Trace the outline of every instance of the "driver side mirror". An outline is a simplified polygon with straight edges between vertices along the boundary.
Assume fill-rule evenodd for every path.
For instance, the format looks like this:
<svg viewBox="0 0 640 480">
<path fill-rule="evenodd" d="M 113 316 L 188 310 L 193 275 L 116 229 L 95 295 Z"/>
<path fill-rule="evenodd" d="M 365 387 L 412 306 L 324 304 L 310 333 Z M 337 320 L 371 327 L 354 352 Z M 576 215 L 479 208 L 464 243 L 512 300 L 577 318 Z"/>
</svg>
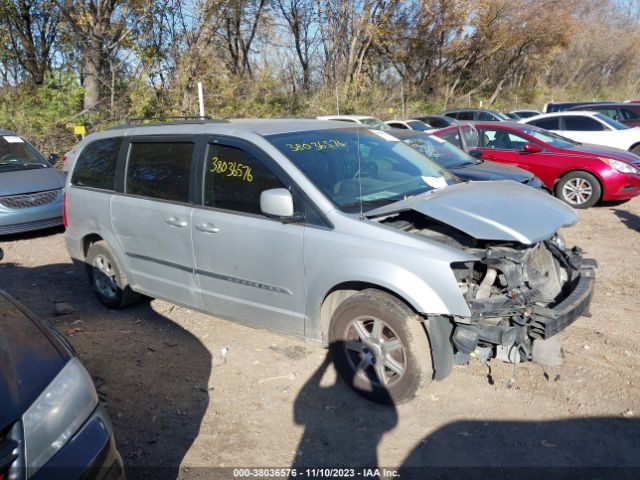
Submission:
<svg viewBox="0 0 640 480">
<path fill-rule="evenodd" d="M 284 221 L 293 219 L 294 215 L 294 207 L 292 195 L 286 188 L 276 188 L 261 192 L 260 199 L 260 208 L 263 213 L 268 216 L 277 218 Z"/>
<path fill-rule="evenodd" d="M 531 154 L 534 153 L 538 153 L 542 151 L 542 148 L 538 145 L 534 143 L 525 143 L 522 147 L 522 152 Z"/>
<path fill-rule="evenodd" d="M 51 153 L 48 158 L 48 160 L 51 165 L 56 165 L 54 164 L 58 162 L 59 157 L 57 154 L 53 153 Z"/>
<path fill-rule="evenodd" d="M 481 159 L 483 154 L 482 150 L 474 149 L 468 152 L 468 154 L 477 159 Z"/>
</svg>

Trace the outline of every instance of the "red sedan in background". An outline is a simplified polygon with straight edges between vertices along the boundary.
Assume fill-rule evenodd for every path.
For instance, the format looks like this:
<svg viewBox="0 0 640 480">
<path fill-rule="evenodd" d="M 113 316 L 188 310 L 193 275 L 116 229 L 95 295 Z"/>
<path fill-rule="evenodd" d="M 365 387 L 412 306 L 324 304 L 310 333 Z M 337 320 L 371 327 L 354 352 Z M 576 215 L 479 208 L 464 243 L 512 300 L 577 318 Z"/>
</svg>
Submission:
<svg viewBox="0 0 640 480">
<path fill-rule="evenodd" d="M 640 194 L 640 157 L 630 152 L 613 148 L 579 143 L 534 126 L 512 122 L 472 122 L 460 127 L 473 130 L 473 135 L 464 135 L 467 140 L 467 150 L 478 150 L 483 159 L 512 165 L 529 171 L 536 175 L 554 195 L 575 208 L 588 208 L 599 201 L 628 200 Z M 455 142 L 459 137 L 457 126 L 432 132 L 446 140 Z M 469 138 L 477 139 L 477 145 L 468 143 Z"/>
</svg>

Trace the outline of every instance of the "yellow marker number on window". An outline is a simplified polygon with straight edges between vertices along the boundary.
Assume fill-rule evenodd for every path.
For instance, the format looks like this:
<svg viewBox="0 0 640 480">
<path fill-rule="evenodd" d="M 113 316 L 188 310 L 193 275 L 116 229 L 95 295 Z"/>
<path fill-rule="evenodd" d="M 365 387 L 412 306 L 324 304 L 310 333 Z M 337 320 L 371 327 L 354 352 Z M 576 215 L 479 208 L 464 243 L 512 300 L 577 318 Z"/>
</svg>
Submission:
<svg viewBox="0 0 640 480">
<path fill-rule="evenodd" d="M 320 151 L 326 149 L 343 148 L 347 146 L 346 144 L 338 140 L 332 139 L 320 141 L 313 141 L 306 143 L 290 144 L 286 144 L 289 149 L 294 152 L 309 150 L 313 150 Z"/>
<path fill-rule="evenodd" d="M 238 177 L 241 181 L 252 182 L 253 178 L 250 167 L 239 162 L 229 161 L 222 161 L 217 156 L 212 158 L 210 172 L 217 174 L 225 174 L 229 177 Z"/>
</svg>

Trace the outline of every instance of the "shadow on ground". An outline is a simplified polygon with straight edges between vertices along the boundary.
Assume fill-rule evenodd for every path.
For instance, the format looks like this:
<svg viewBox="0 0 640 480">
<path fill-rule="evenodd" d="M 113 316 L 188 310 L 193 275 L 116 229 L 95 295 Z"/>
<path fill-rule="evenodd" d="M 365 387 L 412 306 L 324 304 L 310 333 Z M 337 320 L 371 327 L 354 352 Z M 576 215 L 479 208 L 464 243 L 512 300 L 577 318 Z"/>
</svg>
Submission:
<svg viewBox="0 0 640 480">
<path fill-rule="evenodd" d="M 304 385 L 294 402 L 294 421 L 305 428 L 291 467 L 299 469 L 329 467 L 377 466 L 377 446 L 383 435 L 397 424 L 397 413 L 394 405 L 384 406 L 369 402 L 352 392 L 343 380 L 330 385 L 323 384 L 322 379 L 331 363 L 328 353 L 325 360 Z M 363 402 L 369 406 L 366 410 L 360 408 L 354 409 L 352 405 Z"/>
<path fill-rule="evenodd" d="M 640 478 L 640 420 L 617 417 L 595 417 L 552 421 L 461 421 L 444 426 L 425 438 L 409 455 L 400 469 L 401 479 L 422 479 L 426 475 L 444 479 L 471 478 L 506 478 L 535 479 L 540 478 L 593 479 L 597 478 L 634 479 Z"/>
<path fill-rule="evenodd" d="M 394 405 L 384 406 L 371 403 L 350 391 L 343 380 L 328 386 L 321 380 L 330 364 L 328 355 L 324 362 L 302 388 L 294 404 L 295 422 L 305 427 L 292 467 L 302 470 L 309 468 L 354 468 L 362 474 L 364 468 L 373 475 L 368 478 L 390 478 L 394 471 L 404 480 L 441 479 L 500 479 L 507 478 L 530 479 L 548 478 L 571 479 L 640 479 L 640 420 L 634 418 L 614 417 L 581 418 L 551 421 L 458 421 L 439 428 L 417 444 L 401 465 L 381 465 L 378 459 L 379 441 L 398 423 L 399 415 Z M 518 411 L 518 406 L 514 404 L 514 412 Z M 360 408 L 364 402 L 367 408 Z"/>
<path fill-rule="evenodd" d="M 176 479 L 179 474 L 179 466 L 198 434 L 201 422 L 209 401 L 209 383 L 211 368 L 211 355 L 204 345 L 190 333 L 169 319 L 147 300 L 125 310 L 113 311 L 102 306 L 89 288 L 84 268 L 66 264 L 54 264 L 32 268 L 17 265 L 6 257 L 0 265 L 0 287 L 58 330 L 70 341 L 93 378 L 99 394 L 113 422 L 117 446 L 123 457 L 127 479 Z M 55 316 L 54 302 L 67 302 L 75 309 L 71 315 Z"/>
<path fill-rule="evenodd" d="M 640 216 L 637 215 L 626 210 L 616 209 L 611 209 L 614 213 L 628 228 L 637 232 L 640 232 Z"/>
</svg>

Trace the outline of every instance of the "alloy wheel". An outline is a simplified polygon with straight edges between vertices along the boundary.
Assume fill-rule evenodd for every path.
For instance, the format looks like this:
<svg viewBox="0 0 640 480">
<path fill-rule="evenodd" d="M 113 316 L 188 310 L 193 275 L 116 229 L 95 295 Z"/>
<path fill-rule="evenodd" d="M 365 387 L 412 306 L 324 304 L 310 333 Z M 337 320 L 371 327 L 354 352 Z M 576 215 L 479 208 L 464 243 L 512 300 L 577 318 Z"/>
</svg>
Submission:
<svg viewBox="0 0 640 480">
<path fill-rule="evenodd" d="M 562 188 L 562 194 L 564 198 L 569 204 L 576 205 L 581 205 L 587 203 L 593 195 L 593 186 L 586 179 L 577 177 L 579 178 L 572 178 L 565 183 Z"/>
<path fill-rule="evenodd" d="M 353 320 L 348 324 L 344 345 L 344 352 L 353 371 L 359 376 L 378 386 L 388 387 L 400 381 L 407 369 L 407 353 L 405 345 L 393 329 L 386 323 L 378 318 L 368 317 L 361 317 Z"/>
<path fill-rule="evenodd" d="M 94 280 L 94 284 L 97 290 L 103 295 L 108 298 L 116 298 L 118 288 L 116 280 L 116 273 L 110 260 L 105 255 L 97 255 L 94 260 L 93 265 L 95 271 Z"/>
</svg>

